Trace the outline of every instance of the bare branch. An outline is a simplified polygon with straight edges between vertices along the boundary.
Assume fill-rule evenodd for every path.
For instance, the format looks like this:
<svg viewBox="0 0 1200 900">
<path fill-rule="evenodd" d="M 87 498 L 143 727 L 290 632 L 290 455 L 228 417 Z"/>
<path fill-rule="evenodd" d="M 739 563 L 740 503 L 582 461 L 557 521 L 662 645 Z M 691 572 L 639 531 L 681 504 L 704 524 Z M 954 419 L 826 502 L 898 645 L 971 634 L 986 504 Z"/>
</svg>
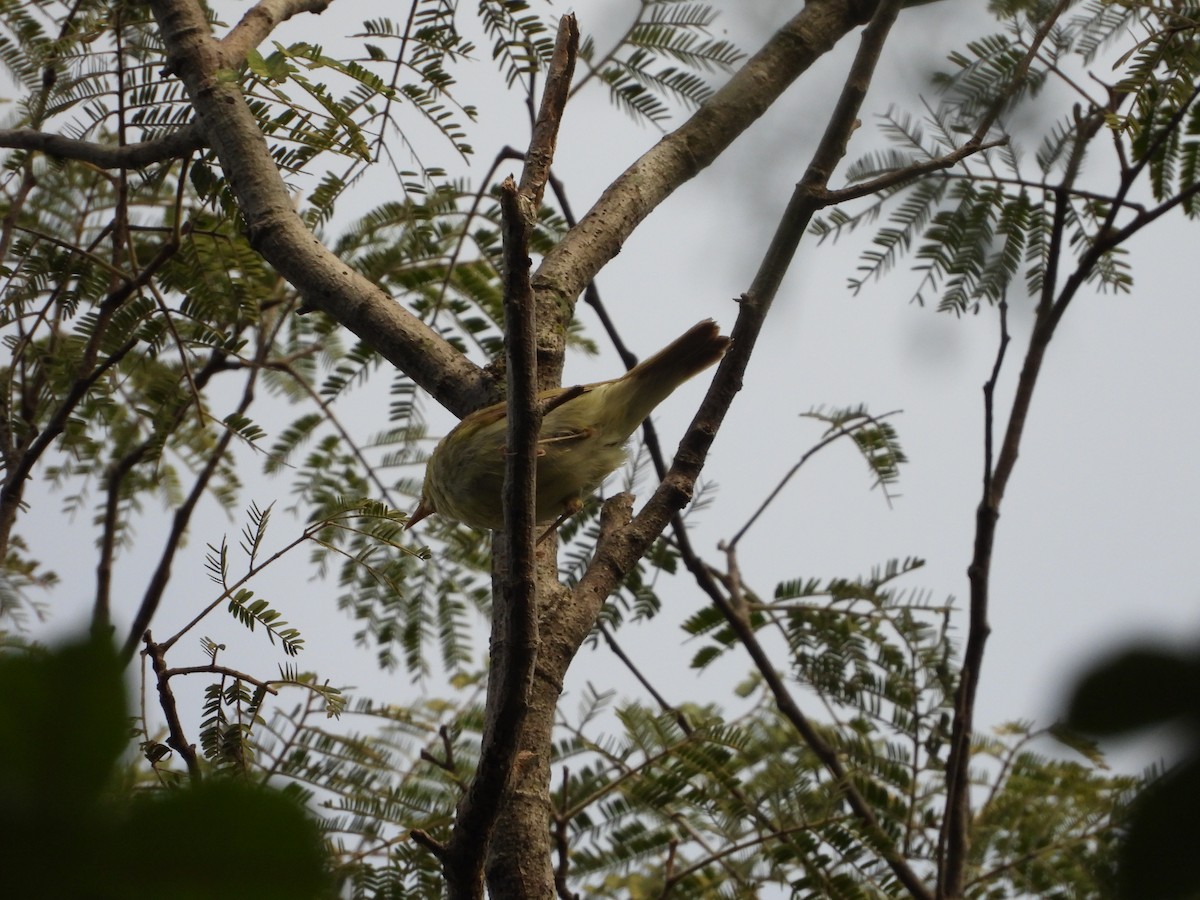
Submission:
<svg viewBox="0 0 1200 900">
<path fill-rule="evenodd" d="M 540 207 L 555 151 L 562 113 L 569 95 L 579 44 L 579 30 L 574 14 L 568 14 L 560 19 L 555 48 L 548 70 L 541 103 L 528 150 L 525 155 L 525 165 L 520 184 L 520 193 L 528 199 L 534 209 Z"/>
<path fill-rule="evenodd" d="M 866 415 L 856 416 L 853 424 L 844 425 L 834 430 L 804 452 L 799 459 L 788 471 L 741 528 L 728 543 L 730 547 L 735 547 L 746 533 L 808 460 L 820 451 L 843 437 L 847 437 L 871 425 L 877 426 L 883 420 L 899 413 L 899 411 L 891 411 L 877 416 Z"/>
<path fill-rule="evenodd" d="M 229 67 L 239 65 L 244 61 L 248 53 L 268 37 L 277 26 L 297 15 L 304 13 L 322 14 L 333 0 L 260 0 L 245 13 L 240 21 L 220 42 L 225 54 L 225 65 Z"/>
<path fill-rule="evenodd" d="M 857 0 L 810 0 L 798 14 L 777 31 L 764 46 L 681 126 L 668 135 L 620 175 L 582 219 L 544 259 L 533 278 L 543 322 L 573 308 L 578 295 L 604 265 L 616 255 L 635 228 L 676 189 L 708 166 L 741 134 L 763 114 L 796 79 L 852 29 L 868 20 L 875 5 Z M 561 356 L 563 332 L 557 336 Z"/>
<path fill-rule="evenodd" d="M 409 833 L 412 840 L 429 851 L 442 862 L 446 859 L 446 850 L 445 845 L 438 841 L 422 829 L 414 829 Z"/>
<path fill-rule="evenodd" d="M 992 372 L 984 388 L 985 410 L 985 464 L 982 494 L 977 510 L 972 558 L 968 568 L 970 594 L 968 634 L 954 702 L 954 718 L 946 766 L 947 776 L 946 808 L 939 845 L 938 896 L 961 897 L 969 853 L 969 832 L 971 821 L 969 772 L 975 701 L 986 643 L 989 637 L 990 567 L 1001 503 L 1016 460 L 1034 392 L 1048 345 L 1069 302 L 1103 253 L 1096 245 L 1084 254 L 1056 298 L 1059 265 L 1065 239 L 1067 208 L 1087 147 L 1103 125 L 1103 111 L 1093 110 L 1088 116 L 1077 115 L 1071 151 L 1060 183 L 1054 187 L 1055 200 L 1042 292 L 1036 308 L 1035 320 L 998 454 L 993 467 L 991 458 L 994 438 L 993 393 L 1009 340 L 1005 307 L 1001 305 L 1001 338 Z M 1062 0 L 1042 23 L 1006 94 L 1017 91 L 1025 72 L 1056 23 L 1071 4 Z M 999 102 L 975 132 L 979 136 L 1001 112 Z M 1117 214 L 1121 203 L 1114 203 L 1109 212 L 1110 219 Z"/>
<path fill-rule="evenodd" d="M 167 667 L 165 661 L 165 650 L 159 645 L 153 642 L 151 634 L 147 629 L 142 637 L 156 677 L 156 684 L 162 709 L 167 722 L 169 736 L 166 743 L 183 757 L 192 779 L 200 780 L 202 773 L 194 745 L 189 743 L 184 734 L 173 693 L 170 687 Z"/>
<path fill-rule="evenodd" d="M 694 731 L 683 711 L 668 702 L 664 696 L 658 691 L 632 659 L 625 652 L 607 627 L 598 623 L 597 630 L 608 646 L 610 650 L 651 696 L 658 705 L 662 712 L 670 714 L 683 733 L 690 736 Z"/>
<path fill-rule="evenodd" d="M 205 136 L 197 122 L 193 121 L 174 132 L 152 140 L 128 144 L 124 146 L 74 139 L 29 128 L 0 130 L 0 147 L 37 151 L 56 158 L 86 162 L 103 169 L 137 169 L 183 157 L 205 146 Z"/>
<path fill-rule="evenodd" d="M 569 830 L 569 818 L 563 814 L 568 804 L 569 770 L 564 766 L 562 772 L 562 796 L 560 809 L 556 811 L 553 820 L 555 850 L 558 856 L 558 861 L 554 873 L 555 890 L 560 900 L 580 900 L 579 895 L 571 891 L 567 882 L 570 859 Z"/>
</svg>

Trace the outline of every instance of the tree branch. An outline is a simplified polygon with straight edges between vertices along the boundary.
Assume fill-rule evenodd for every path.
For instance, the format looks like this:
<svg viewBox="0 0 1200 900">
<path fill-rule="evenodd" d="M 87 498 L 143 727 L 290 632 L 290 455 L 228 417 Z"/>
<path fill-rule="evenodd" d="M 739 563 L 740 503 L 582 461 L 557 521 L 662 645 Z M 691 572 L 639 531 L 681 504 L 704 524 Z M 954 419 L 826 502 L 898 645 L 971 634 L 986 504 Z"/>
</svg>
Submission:
<svg viewBox="0 0 1200 900">
<path fill-rule="evenodd" d="M 219 76 L 226 57 L 223 47 L 213 38 L 199 0 L 152 0 L 151 4 L 167 54 L 168 68 L 180 77 L 245 218 L 250 243 L 286 279 L 295 286 L 309 306 L 321 310 L 358 335 L 455 413 L 463 416 L 490 395 L 491 379 L 436 333 L 322 245 L 297 214 L 257 122 L 237 83 Z"/>
<path fill-rule="evenodd" d="M 846 145 L 857 124 L 857 116 L 890 28 L 902 4 L 901 0 L 881 3 L 864 33 L 843 90 L 810 165 L 787 206 L 749 291 L 743 296 L 730 347 L 662 485 L 629 527 L 615 532 L 600 541 L 592 564 L 575 589 L 572 610 L 597 608 L 616 585 L 616 578 L 634 564 L 688 494 L 711 440 L 739 386 L 766 315 L 813 214 L 822 206 L 822 197 L 834 168 L 845 155 Z M 729 602 L 690 548 L 686 533 L 680 532 L 680 547 L 693 574 L 738 636 L 771 689 L 781 711 L 842 787 L 849 805 L 894 874 L 914 898 L 930 898 L 932 894 L 884 832 L 870 805 L 850 781 L 837 753 L 823 739 L 797 705 L 758 640 L 744 612 Z"/>
<path fill-rule="evenodd" d="M 988 614 L 992 554 L 1001 502 L 1017 456 L 1026 418 L 1045 352 L 1058 321 L 1053 300 L 1069 195 L 1082 163 L 1085 148 L 1102 124 L 1102 118 L 1096 114 L 1078 121 L 1074 144 L 1060 184 L 1055 191 L 1055 212 L 1049 241 L 1042 293 L 1036 308 L 1034 325 L 1008 419 L 1004 439 L 994 467 L 991 462 L 994 423 L 989 415 L 985 424 L 985 466 L 982 495 L 977 508 L 972 558 L 968 568 L 970 593 L 968 634 L 954 700 L 954 715 L 946 767 L 947 787 L 945 813 L 939 838 L 937 898 L 961 898 L 970 846 L 971 803 L 969 774 L 975 703 L 985 646 L 990 633 Z M 1036 53 L 1070 3 L 1062 0 L 1043 22 L 1003 98 L 995 104 L 975 132 L 979 137 L 999 115 L 1002 103 L 1017 90 Z M 1006 308 L 1001 306 L 1001 339 L 991 376 L 984 389 L 985 412 L 991 413 L 995 385 L 1008 343 Z"/>
<path fill-rule="evenodd" d="M 504 302 L 508 356 L 507 454 L 504 489 L 505 531 L 494 536 L 494 603 L 486 717 L 476 774 L 458 808 L 454 829 L 442 859 L 449 900 L 474 900 L 482 896 L 483 871 L 497 818 L 509 792 L 527 706 L 527 693 L 536 658 L 537 643 L 536 586 L 534 548 L 536 455 L 541 413 L 537 403 L 534 307 L 529 278 L 528 238 L 533 216 L 511 176 L 501 186 L 505 266 Z"/>
<path fill-rule="evenodd" d="M 534 128 L 520 186 L 509 176 L 500 188 L 504 242 L 504 304 L 507 351 L 508 398 L 504 498 L 505 531 L 494 540 L 495 597 L 486 717 L 476 775 L 460 804 L 451 838 L 440 853 L 450 899 L 474 900 L 482 895 L 482 877 L 497 820 L 506 803 L 515 774 L 521 769 L 521 734 L 528 709 L 530 683 L 535 667 L 538 645 L 538 592 L 534 534 L 538 440 L 543 412 L 538 400 L 537 324 L 530 274 L 529 239 L 545 187 L 577 53 L 579 36 L 574 16 L 562 17 L 538 118 Z M 511 854 L 498 854 L 497 865 L 489 868 L 488 878 L 493 896 L 517 896 L 509 886 L 526 876 L 514 868 Z"/>
<path fill-rule="evenodd" d="M 562 115 L 570 90 L 578 50 L 579 38 L 578 24 L 573 13 L 560 18 L 555 48 L 547 73 L 544 91 L 528 149 L 524 156 L 525 163 L 520 183 L 520 193 L 532 203 L 535 209 L 541 205 L 555 152 Z"/>
<path fill-rule="evenodd" d="M 800 12 L 775 33 L 757 53 L 676 130 L 664 138 L 619 176 L 589 211 L 544 258 L 533 278 L 541 321 L 567 320 L 579 294 L 607 262 L 614 257 L 637 226 L 679 187 L 713 162 L 737 137 L 756 121 L 803 72 L 855 27 L 867 21 L 878 4 L 869 0 L 809 0 Z M 558 357 L 562 353 L 565 331 L 556 334 Z"/>
<path fill-rule="evenodd" d="M 277 26 L 297 15 L 304 13 L 319 15 L 327 9 L 332 0 L 259 0 L 226 35 L 220 42 L 224 53 L 225 67 L 234 67 L 242 64 L 250 50 L 254 49 L 272 33 Z"/>
<path fill-rule="evenodd" d="M 137 169 L 183 157 L 206 145 L 205 135 L 197 122 L 193 121 L 171 133 L 155 139 L 120 146 L 111 144 L 68 138 L 61 135 L 28 128 L 0 130 L 0 147 L 15 149 L 38 151 L 55 158 L 86 162 L 106 170 Z"/>
<path fill-rule="evenodd" d="M 168 727 L 168 737 L 166 743 L 183 757 L 191 777 L 195 780 L 201 779 L 202 773 L 194 746 L 188 742 L 184 734 L 173 693 L 170 688 L 168 672 L 165 661 L 165 651 L 161 646 L 153 642 L 150 631 L 146 630 L 142 637 L 156 677 L 156 684 L 160 702 Z"/>
<path fill-rule="evenodd" d="M 218 674 L 244 681 L 272 695 L 278 695 L 278 689 L 270 685 L 274 683 L 290 683 L 285 681 L 267 682 L 233 668 L 213 663 L 199 666 L 182 667 L 164 670 L 161 674 L 168 679 L 178 675 L 201 674 Z"/>
<path fill-rule="evenodd" d="M 892 0 L 880 5 L 876 18 L 863 33 L 861 45 L 836 107 L 806 173 L 791 197 L 749 290 L 741 299 L 739 315 L 731 333 L 732 344 L 720 364 L 704 401 L 681 442 L 674 463 L 652 498 L 627 529 L 613 534 L 611 541 L 598 544 L 595 559 L 574 590 L 581 610 L 607 597 L 617 582 L 662 531 L 673 512 L 685 505 L 708 448 L 740 384 L 764 321 L 788 267 L 815 211 L 821 207 L 821 197 L 835 166 L 843 156 L 882 46 L 900 3 Z"/>
</svg>

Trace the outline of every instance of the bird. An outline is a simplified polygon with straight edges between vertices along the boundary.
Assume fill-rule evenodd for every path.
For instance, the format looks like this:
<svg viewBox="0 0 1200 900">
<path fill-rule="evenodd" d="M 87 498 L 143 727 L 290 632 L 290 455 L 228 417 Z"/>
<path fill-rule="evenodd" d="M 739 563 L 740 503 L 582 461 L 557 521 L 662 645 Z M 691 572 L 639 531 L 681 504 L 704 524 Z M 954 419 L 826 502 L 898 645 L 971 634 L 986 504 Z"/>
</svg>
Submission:
<svg viewBox="0 0 1200 900">
<path fill-rule="evenodd" d="M 680 337 L 618 378 L 582 386 L 553 388 L 538 394 L 548 411 L 544 414 L 537 441 L 535 519 L 538 524 L 554 522 L 542 538 L 582 507 L 583 499 L 599 488 L 607 476 L 626 461 L 625 442 L 655 408 L 681 384 L 720 360 L 732 342 L 712 319 L 697 323 Z M 428 460 L 420 502 L 404 526 L 408 528 L 435 513 L 476 528 L 502 530 L 504 526 L 502 495 L 506 461 L 507 405 L 502 402 L 470 413 L 438 443 Z M 567 396 L 558 406 L 554 400 Z"/>
</svg>

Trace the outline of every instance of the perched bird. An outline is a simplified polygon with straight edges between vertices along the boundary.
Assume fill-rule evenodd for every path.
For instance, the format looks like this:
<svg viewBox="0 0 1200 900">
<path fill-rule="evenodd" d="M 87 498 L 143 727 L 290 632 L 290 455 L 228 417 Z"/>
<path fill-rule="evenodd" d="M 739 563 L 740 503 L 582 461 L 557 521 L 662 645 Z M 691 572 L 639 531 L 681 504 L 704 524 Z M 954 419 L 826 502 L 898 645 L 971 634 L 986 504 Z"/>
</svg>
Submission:
<svg viewBox="0 0 1200 900">
<path fill-rule="evenodd" d="M 538 524 L 564 519 L 579 509 L 584 498 L 599 487 L 605 478 L 625 461 L 624 444 L 655 407 L 685 381 L 717 362 L 731 343 L 712 320 L 705 320 L 617 379 L 583 386 L 581 393 L 550 409 L 543 417 L 538 439 L 535 514 Z M 406 528 L 435 512 L 476 528 L 503 529 L 502 492 L 506 460 L 507 405 L 500 403 L 469 414 L 438 444 L 428 461 L 420 504 L 407 523 Z M 541 392 L 540 399 L 545 402 L 575 388 L 558 388 Z"/>
</svg>

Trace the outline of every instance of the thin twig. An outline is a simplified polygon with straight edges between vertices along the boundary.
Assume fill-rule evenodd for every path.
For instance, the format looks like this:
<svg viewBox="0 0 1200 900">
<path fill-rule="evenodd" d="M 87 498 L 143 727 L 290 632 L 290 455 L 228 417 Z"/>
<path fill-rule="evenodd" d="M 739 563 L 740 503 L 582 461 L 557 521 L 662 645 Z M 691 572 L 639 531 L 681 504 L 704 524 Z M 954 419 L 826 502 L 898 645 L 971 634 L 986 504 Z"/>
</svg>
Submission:
<svg viewBox="0 0 1200 900">
<path fill-rule="evenodd" d="M 613 653 L 626 667 L 635 678 L 645 689 L 659 706 L 662 711 L 671 715 L 679 726 L 683 733 L 690 736 L 693 730 L 684 713 L 677 707 L 669 703 L 662 695 L 650 682 L 628 655 L 624 651 L 608 629 L 602 624 L 598 624 L 597 629 Z"/>
<path fill-rule="evenodd" d="M 851 436 L 857 431 L 870 425 L 876 425 L 883 420 L 899 413 L 898 409 L 877 416 L 863 415 L 859 421 L 849 426 L 841 426 L 808 449 L 780 480 L 776 486 L 741 528 L 728 543 L 732 547 L 736 547 L 740 540 L 782 491 L 785 486 L 804 464 L 818 452 L 843 437 Z"/>
<path fill-rule="evenodd" d="M 971 804 L 969 772 L 976 696 L 984 650 L 991 629 L 987 621 L 992 553 L 1001 501 L 1016 457 L 1026 417 L 1046 347 L 1057 325 L 1053 300 L 1069 198 L 1066 192 L 1072 187 L 1082 161 L 1084 149 L 1103 121 L 1095 115 L 1077 122 L 1075 142 L 1060 184 L 1055 192 L 1055 209 L 1049 242 L 1043 292 L 1036 309 L 1033 332 L 1012 405 L 1000 454 L 994 467 L 988 458 L 981 500 L 977 507 L 973 550 L 968 572 L 970 591 L 968 634 L 954 699 L 954 713 L 946 770 L 947 785 L 944 814 L 938 842 L 937 897 L 955 898 L 962 896 L 970 845 Z M 1071 3 L 1061 0 L 1041 24 L 1007 88 L 977 127 L 976 137 L 986 133 L 1011 97 L 1020 89 L 1026 73 L 1052 29 Z M 1001 339 L 989 383 L 985 388 L 985 406 L 989 405 L 1008 342 L 1006 308 L 1001 306 Z M 985 455 L 989 456 L 994 425 L 990 419 L 985 422 Z M 1118 207 L 1114 204 L 1109 214 L 1114 216 Z"/>
<path fill-rule="evenodd" d="M 283 680 L 268 682 L 226 666 L 215 664 L 175 668 L 166 670 L 161 674 L 168 679 L 177 675 L 200 674 L 218 674 L 241 680 L 273 695 L 278 695 L 278 688 L 270 686 L 274 684 L 291 684 L 295 682 Z"/>
<path fill-rule="evenodd" d="M 874 179 L 842 189 L 824 192 L 820 202 L 823 207 L 841 204 L 899 186 L 908 182 L 955 166 L 969 157 L 990 149 L 1007 144 L 1009 139 L 1005 136 L 991 141 L 983 141 L 973 138 L 954 151 L 932 159 L 919 162 L 886 173 Z"/>
<path fill-rule="evenodd" d="M 568 767 L 564 766 L 562 770 L 562 783 L 560 807 L 554 814 L 554 827 L 555 849 L 559 859 L 554 872 L 555 889 L 560 900 L 579 900 L 579 895 L 570 890 L 568 883 L 570 856 L 569 829 L 570 819 L 564 814 L 568 804 L 570 780 Z"/>
<path fill-rule="evenodd" d="M 135 654 L 137 643 L 149 626 L 169 583 L 173 561 L 185 535 L 194 510 L 219 468 L 236 432 L 228 428 L 217 439 L 183 503 L 176 509 L 156 568 L 144 593 L 125 642 L 123 653 L 127 661 Z M 253 402 L 259 368 L 255 367 L 250 370 L 234 415 L 244 414 Z M 265 353 L 265 345 L 258 352 Z"/>
</svg>

